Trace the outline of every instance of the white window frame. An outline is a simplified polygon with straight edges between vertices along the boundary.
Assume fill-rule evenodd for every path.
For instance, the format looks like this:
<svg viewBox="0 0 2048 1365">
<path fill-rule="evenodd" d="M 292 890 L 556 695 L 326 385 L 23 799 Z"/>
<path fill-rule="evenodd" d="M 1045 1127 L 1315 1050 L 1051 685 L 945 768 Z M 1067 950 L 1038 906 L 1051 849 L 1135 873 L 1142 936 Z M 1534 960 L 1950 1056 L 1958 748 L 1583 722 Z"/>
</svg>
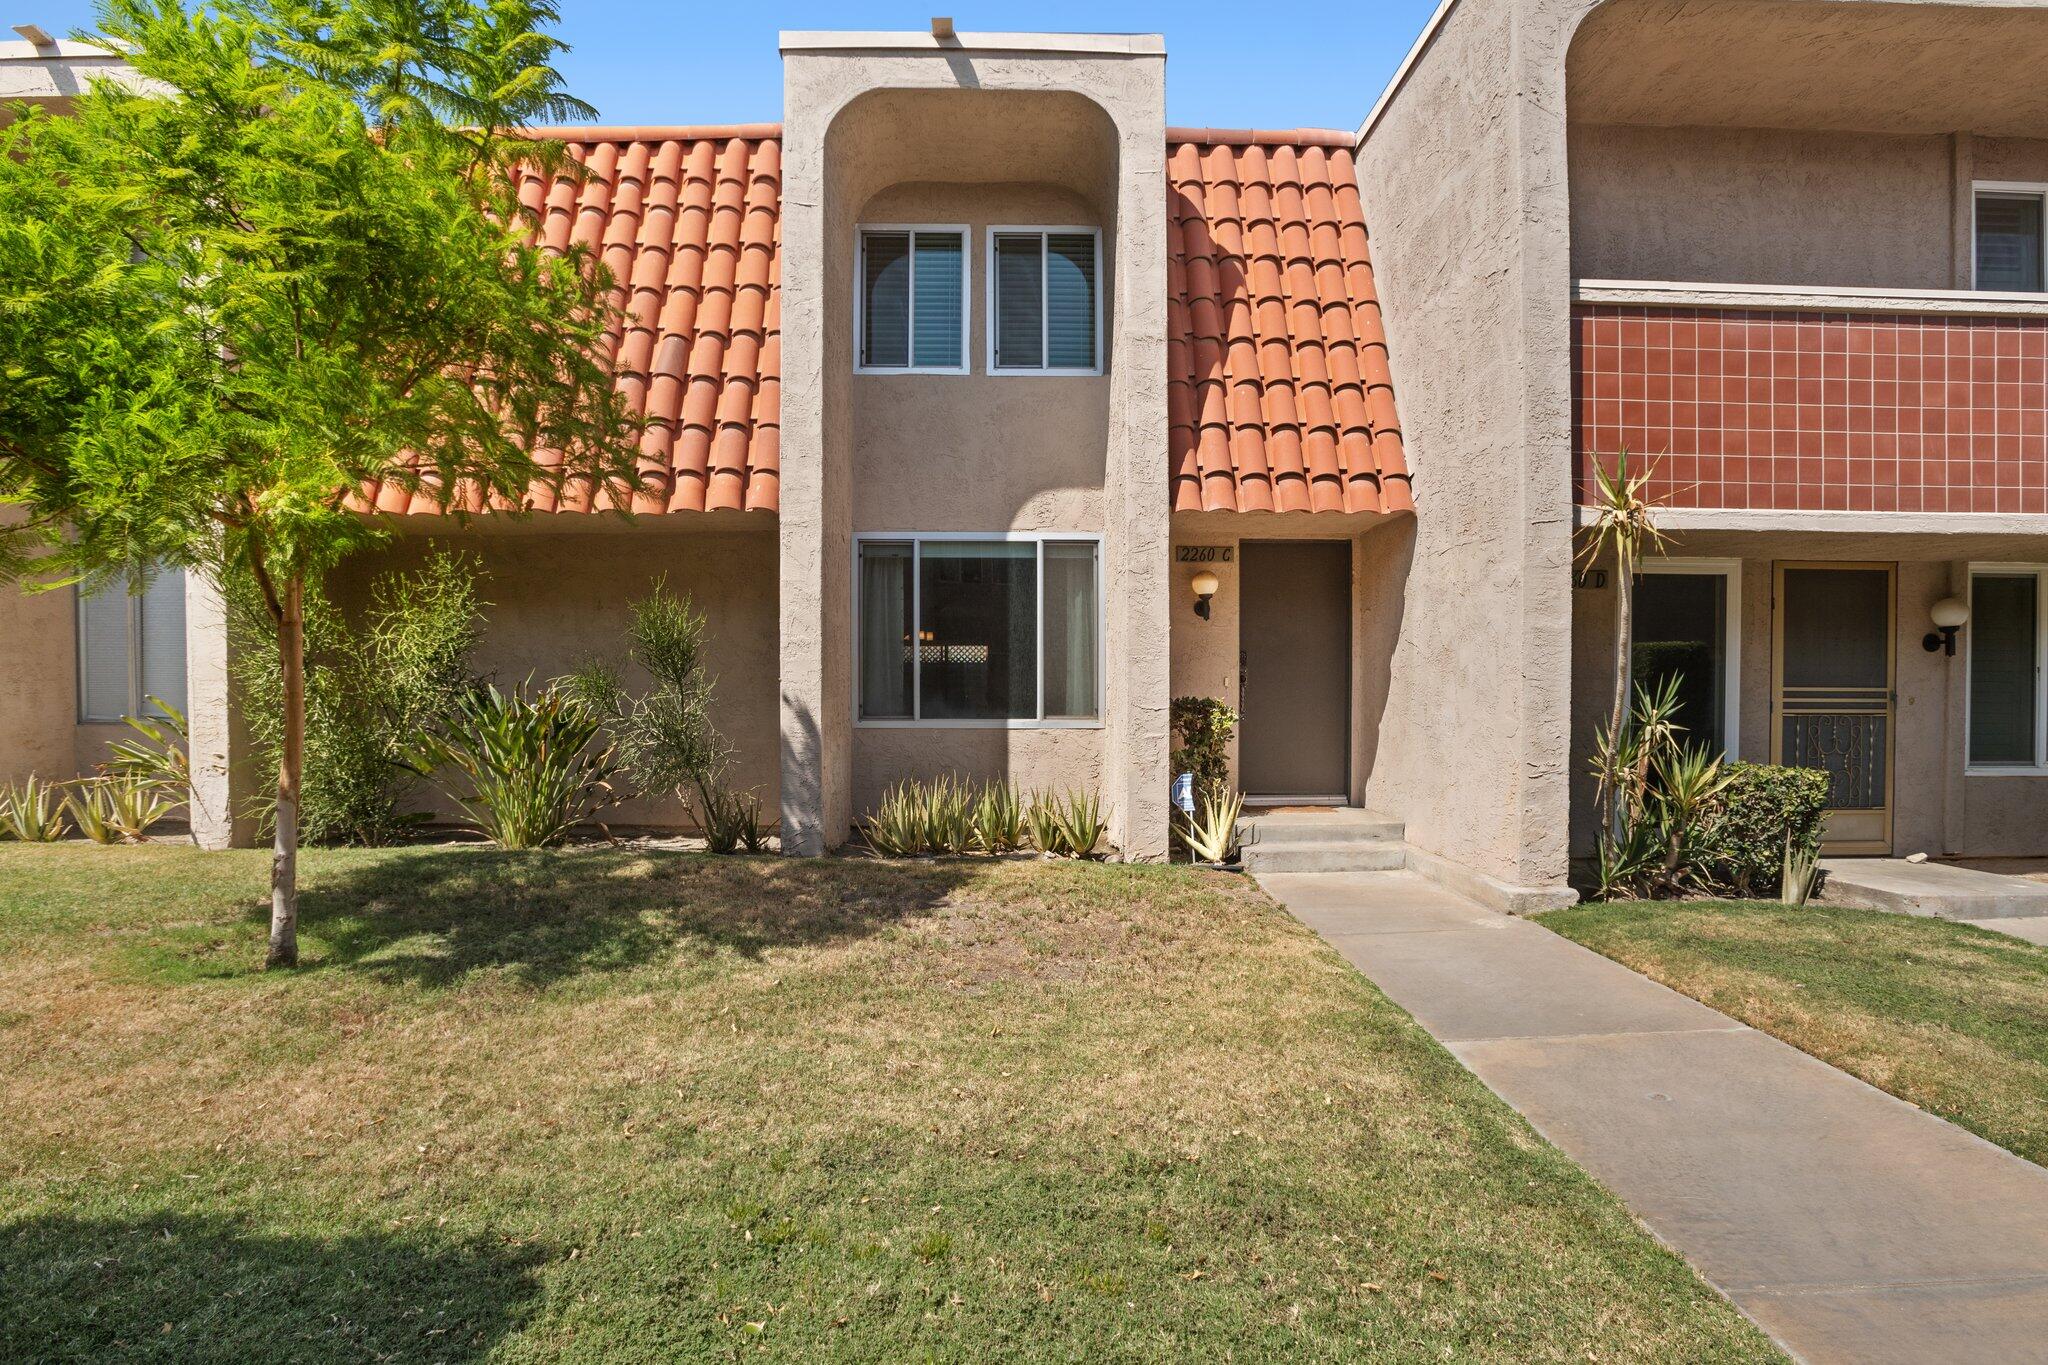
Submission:
<svg viewBox="0 0 2048 1365">
<path fill-rule="evenodd" d="M 855 536 L 852 552 L 853 658 L 851 707 L 856 728 L 880 729 L 1102 729 L 1106 704 L 1106 577 L 1100 533 L 1084 532 L 977 533 L 932 531 L 864 532 Z M 925 542 L 1031 543 L 1039 547 L 1035 553 L 1036 641 L 1035 675 L 1036 717 L 1024 718 L 922 718 L 921 653 L 914 654 L 910 693 L 912 718 L 866 718 L 861 714 L 863 667 L 861 647 L 864 604 L 861 595 L 861 552 L 869 543 L 911 544 L 910 623 L 913 636 L 921 629 L 921 551 Z M 1091 543 L 1095 553 L 1096 589 L 1096 683 L 1093 718 L 1045 716 L 1044 645 L 1044 544 L 1049 543 Z"/>
<path fill-rule="evenodd" d="M 856 227 L 853 291 L 854 322 L 853 335 L 855 373 L 865 375 L 963 375 L 971 373 L 972 255 L 972 230 L 968 224 L 915 224 L 863 223 Z M 864 357 L 866 268 L 865 264 L 866 241 L 869 233 L 905 233 L 911 235 L 907 300 L 907 361 L 916 355 L 915 270 L 915 240 L 918 233 L 957 233 L 961 243 L 961 303 L 960 364 L 956 366 L 875 366 L 867 364 Z"/>
<path fill-rule="evenodd" d="M 1963 673 L 1963 730 L 1961 741 L 1965 776 L 1978 777 L 2048 776 L 2048 684 L 2048 612 L 2048 563 L 1971 562 L 1967 567 L 1965 599 L 1972 613 L 1959 644 Z M 2035 738 L 2035 757 L 2032 763 L 1979 763 L 1970 758 L 1972 726 L 1971 707 L 1971 672 L 1973 665 L 1973 638 L 1967 633 L 1975 629 L 1975 580 L 1980 576 L 2015 577 L 2030 576 L 2036 579 L 2036 645 L 2034 697 L 2036 719 Z"/>
<path fill-rule="evenodd" d="M 1971 288 L 1977 289 L 1977 210 L 1979 196 L 1986 195 L 2035 198 L 2042 202 L 2043 214 L 2042 246 L 2043 250 L 2042 275 L 2044 286 L 2048 286 L 2048 182 L 1973 181 L 1971 187 L 1969 261 Z"/>
<path fill-rule="evenodd" d="M 127 591 L 125 585 L 114 583 L 92 594 L 81 587 L 74 587 L 74 668 L 76 675 L 76 715 L 78 724 L 120 724 L 127 716 L 142 717 L 162 714 L 149 706 L 143 685 L 143 593 Z M 128 709 L 116 715 L 95 715 L 88 708 L 85 656 L 86 628 L 85 611 L 88 598 L 118 591 L 125 593 L 128 607 L 126 615 L 127 638 L 126 649 Z M 160 569 L 158 573 L 179 573 L 182 579 L 184 570 L 172 567 Z M 186 698 L 181 698 L 179 704 L 189 706 L 189 669 Z M 185 624 L 189 638 L 189 615 Z"/>
<path fill-rule="evenodd" d="M 1083 225 L 1022 225 L 989 225 L 985 238 L 987 323 L 985 348 L 987 373 L 992 376 L 1019 377 L 1096 377 L 1104 374 L 1103 324 L 1105 287 L 1101 228 Z M 996 238 L 1001 235 L 1037 234 L 1041 240 L 1041 358 L 1049 355 L 1049 309 L 1047 305 L 1049 256 L 1044 239 L 1051 235 L 1089 235 L 1093 241 L 1094 261 L 1093 315 L 1095 364 L 1091 367 L 997 366 L 999 324 Z"/>
<path fill-rule="evenodd" d="M 1717 576 L 1725 578 L 1723 710 L 1724 757 L 1733 761 L 1740 757 L 1742 742 L 1740 722 L 1741 646 L 1743 612 L 1742 585 L 1742 562 L 1738 559 L 1714 558 L 1647 558 L 1638 567 L 1638 576 L 1664 575 Z M 1628 694 L 1633 699 L 1632 658 Z"/>
</svg>

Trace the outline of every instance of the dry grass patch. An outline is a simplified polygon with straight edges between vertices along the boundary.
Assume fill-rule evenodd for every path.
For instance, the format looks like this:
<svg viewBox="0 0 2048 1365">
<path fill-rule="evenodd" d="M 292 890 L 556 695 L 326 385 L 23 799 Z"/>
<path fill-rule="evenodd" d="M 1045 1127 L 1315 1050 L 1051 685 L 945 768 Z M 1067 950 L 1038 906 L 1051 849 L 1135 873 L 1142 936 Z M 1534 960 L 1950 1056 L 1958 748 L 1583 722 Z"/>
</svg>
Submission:
<svg viewBox="0 0 2048 1365">
<path fill-rule="evenodd" d="M 0 1088 L 0 1358 L 653 1360 L 732 1355 L 843 1359 L 1763 1358 L 1771 1351 L 1752 1329 L 1356 974 L 1243 880 L 1179 869 L 1066 864 L 742 860 L 600 848 L 508 856 L 472 848 L 313 852 L 305 865 L 304 970 L 261 974 L 263 858 L 172 849 L 0 848 Z"/>
<path fill-rule="evenodd" d="M 2036 1162 L 2048 1163 L 2048 949 L 1969 925 L 1841 907 L 1705 902 L 1659 902 L 1583 905 L 1543 916 L 1544 925 Z"/>
</svg>

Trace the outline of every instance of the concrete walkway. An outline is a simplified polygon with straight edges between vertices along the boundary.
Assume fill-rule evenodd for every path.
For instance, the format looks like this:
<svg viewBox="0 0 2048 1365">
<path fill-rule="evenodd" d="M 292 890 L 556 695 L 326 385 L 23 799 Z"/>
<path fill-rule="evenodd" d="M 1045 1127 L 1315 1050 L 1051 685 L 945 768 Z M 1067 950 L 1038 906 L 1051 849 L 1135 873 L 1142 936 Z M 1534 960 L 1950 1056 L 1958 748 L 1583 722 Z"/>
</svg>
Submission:
<svg viewBox="0 0 2048 1365">
<path fill-rule="evenodd" d="M 1406 872 L 1265 876 L 1265 888 L 1385 991 L 1550 1140 L 1584 1166 L 1795 1356 L 1812 1362 L 2048 1362 L 2048 1172 L 1532 923 L 1475 907 Z"/>
</svg>

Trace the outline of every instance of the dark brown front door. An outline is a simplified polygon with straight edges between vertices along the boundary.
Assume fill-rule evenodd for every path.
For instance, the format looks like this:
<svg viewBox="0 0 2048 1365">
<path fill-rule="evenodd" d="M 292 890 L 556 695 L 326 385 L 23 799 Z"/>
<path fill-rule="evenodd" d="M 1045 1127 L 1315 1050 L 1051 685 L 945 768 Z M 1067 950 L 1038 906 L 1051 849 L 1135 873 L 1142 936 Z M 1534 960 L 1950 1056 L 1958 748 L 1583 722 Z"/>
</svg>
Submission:
<svg viewBox="0 0 2048 1365">
<path fill-rule="evenodd" d="M 1818 768 L 1828 773 L 1831 793 L 1825 822 L 1823 852 L 1882 855 L 1891 852 L 1891 775 L 1895 633 L 1893 568 L 1890 564 L 1782 563 L 1777 566 L 1775 589 L 1775 665 L 1773 759 L 1777 763 Z"/>
<path fill-rule="evenodd" d="M 1351 546 L 1347 541 L 1245 542 L 1241 547 L 1240 785 L 1252 797 L 1343 798 L 1348 790 L 1351 624 Z"/>
</svg>

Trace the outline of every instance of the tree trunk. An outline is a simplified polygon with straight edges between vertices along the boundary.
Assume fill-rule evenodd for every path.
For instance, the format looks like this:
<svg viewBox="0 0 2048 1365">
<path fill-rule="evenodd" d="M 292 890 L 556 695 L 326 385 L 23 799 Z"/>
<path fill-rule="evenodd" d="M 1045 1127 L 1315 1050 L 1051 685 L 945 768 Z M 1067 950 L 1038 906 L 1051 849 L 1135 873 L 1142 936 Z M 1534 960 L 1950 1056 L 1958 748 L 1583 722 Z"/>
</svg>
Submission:
<svg viewBox="0 0 2048 1365">
<path fill-rule="evenodd" d="M 1610 745 L 1619 740 L 1628 713 L 1632 622 L 1633 565 L 1624 553 L 1616 551 L 1617 588 L 1614 656 L 1614 693 L 1608 732 Z M 1613 837 L 1620 837 L 1623 820 L 1622 797 L 1617 781 L 1606 795 L 1605 821 Z"/>
<path fill-rule="evenodd" d="M 279 605 L 278 640 L 283 688 L 284 730 L 277 786 L 274 850 L 271 879 L 272 913 L 267 968 L 290 967 L 298 965 L 296 864 L 298 848 L 298 807 L 302 772 L 305 711 L 303 610 L 303 579 L 295 576 L 285 584 Z"/>
</svg>

